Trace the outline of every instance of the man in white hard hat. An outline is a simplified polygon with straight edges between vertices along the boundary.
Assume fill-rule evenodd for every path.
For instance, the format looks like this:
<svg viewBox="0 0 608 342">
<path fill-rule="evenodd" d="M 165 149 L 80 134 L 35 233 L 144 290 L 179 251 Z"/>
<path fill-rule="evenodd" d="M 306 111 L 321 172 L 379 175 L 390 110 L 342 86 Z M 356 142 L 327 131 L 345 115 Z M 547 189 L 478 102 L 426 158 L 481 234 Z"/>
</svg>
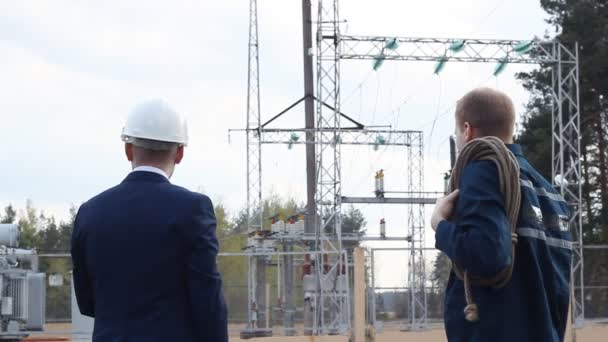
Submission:
<svg viewBox="0 0 608 342">
<path fill-rule="evenodd" d="M 140 104 L 130 113 L 122 134 L 126 156 L 134 169 L 122 183 L 94 197 L 82 205 L 77 214 L 72 241 L 72 249 L 74 284 L 77 301 L 82 314 L 95 318 L 93 341 L 149 342 L 154 341 L 207 342 L 227 342 L 227 312 L 222 289 L 221 279 L 216 267 L 218 244 L 215 234 L 216 223 L 213 206 L 209 198 L 169 183 L 175 167 L 181 162 L 188 139 L 186 122 L 163 101 L 151 101 Z"/>
</svg>

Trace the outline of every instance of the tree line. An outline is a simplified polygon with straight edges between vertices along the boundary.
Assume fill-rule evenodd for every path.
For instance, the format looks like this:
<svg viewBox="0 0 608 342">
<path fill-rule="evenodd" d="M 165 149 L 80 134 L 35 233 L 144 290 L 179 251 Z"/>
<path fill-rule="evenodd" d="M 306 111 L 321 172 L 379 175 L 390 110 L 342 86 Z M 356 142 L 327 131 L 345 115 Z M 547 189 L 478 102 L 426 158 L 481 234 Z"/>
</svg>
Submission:
<svg viewBox="0 0 608 342">
<path fill-rule="evenodd" d="M 18 224 L 21 233 L 19 248 L 35 249 L 38 254 L 65 254 L 70 252 L 71 238 L 77 211 L 76 205 L 70 208 L 67 220 L 57 220 L 54 216 L 36 208 L 31 200 L 27 200 L 24 208 L 18 209 L 9 203 L 0 214 L 0 223 Z M 41 257 L 39 261 L 39 271 L 51 275 L 62 276 L 63 286 L 50 286 L 47 280 L 47 301 L 46 311 L 48 320 L 69 320 L 71 316 L 71 261 L 69 257 Z M 218 267 L 222 275 L 227 299 L 231 308 L 231 319 L 244 319 L 247 314 L 247 257 L 219 257 Z M 247 211 L 243 209 L 233 214 L 219 201 L 214 207 L 217 224 L 216 231 L 220 246 L 220 253 L 229 252 L 242 252 L 247 242 Z M 263 204 L 264 229 L 270 229 L 270 217 L 278 214 L 285 218 L 293 215 L 304 205 L 292 200 L 285 200 L 276 195 L 270 195 Z M 342 217 L 344 233 L 363 234 L 366 222 L 361 212 L 353 207 L 348 207 Z M 266 280 L 271 284 L 276 284 L 276 269 L 269 267 Z M 277 297 L 273 296 L 273 303 L 277 302 Z M 352 248 L 355 244 L 350 244 L 346 248 Z M 301 279 L 301 274 L 295 277 Z"/>
</svg>

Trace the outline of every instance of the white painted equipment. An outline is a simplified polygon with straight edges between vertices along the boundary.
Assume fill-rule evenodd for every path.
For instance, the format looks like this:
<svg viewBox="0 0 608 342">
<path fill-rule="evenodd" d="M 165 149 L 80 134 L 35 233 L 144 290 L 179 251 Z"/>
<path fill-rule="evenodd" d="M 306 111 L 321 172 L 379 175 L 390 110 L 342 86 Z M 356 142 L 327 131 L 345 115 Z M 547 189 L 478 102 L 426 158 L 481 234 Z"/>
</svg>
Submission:
<svg viewBox="0 0 608 342">
<path fill-rule="evenodd" d="M 271 231 L 274 233 L 281 234 L 285 233 L 285 222 L 283 221 L 278 221 L 276 222 L 271 224 Z"/>
<path fill-rule="evenodd" d="M 377 171 L 375 175 L 375 193 L 376 197 L 380 197 L 378 198 L 384 197 L 384 173 L 382 169 L 378 171 Z"/>
<path fill-rule="evenodd" d="M 30 330 L 43 330 L 45 321 L 46 303 L 46 274 L 34 272 L 37 267 L 37 257 L 35 251 L 17 248 L 19 241 L 20 230 L 18 226 L 13 224 L 0 224 L 0 332 L 0 338 L 7 333 L 12 336 L 21 331 Z M 28 260 L 34 270 L 19 269 L 20 261 Z"/>
<path fill-rule="evenodd" d="M 20 232 L 18 226 L 14 224 L 0 224 L 0 245 L 3 245 L 7 247 L 18 247 L 19 238 L 20 236 Z"/>
</svg>

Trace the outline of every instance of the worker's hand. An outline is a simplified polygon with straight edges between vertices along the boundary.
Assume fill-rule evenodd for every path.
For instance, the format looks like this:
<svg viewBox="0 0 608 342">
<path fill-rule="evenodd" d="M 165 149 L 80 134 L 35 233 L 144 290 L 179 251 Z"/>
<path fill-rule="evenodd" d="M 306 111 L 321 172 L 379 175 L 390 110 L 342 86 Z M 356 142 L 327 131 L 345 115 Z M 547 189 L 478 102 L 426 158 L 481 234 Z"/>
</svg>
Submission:
<svg viewBox="0 0 608 342">
<path fill-rule="evenodd" d="M 431 219 L 431 225 L 434 231 L 436 230 L 438 225 L 441 221 L 449 218 L 452 214 L 457 197 L 458 199 L 459 190 L 456 190 L 448 195 L 437 200 Z"/>
</svg>

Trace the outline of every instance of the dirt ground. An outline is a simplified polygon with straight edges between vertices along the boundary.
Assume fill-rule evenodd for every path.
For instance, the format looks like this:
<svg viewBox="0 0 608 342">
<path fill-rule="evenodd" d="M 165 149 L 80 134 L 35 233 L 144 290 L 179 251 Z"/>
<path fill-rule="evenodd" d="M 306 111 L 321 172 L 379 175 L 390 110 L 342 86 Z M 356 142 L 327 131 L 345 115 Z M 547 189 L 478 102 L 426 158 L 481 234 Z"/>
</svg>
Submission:
<svg viewBox="0 0 608 342">
<path fill-rule="evenodd" d="M 387 331 L 380 334 L 376 337 L 376 342 L 437 342 L 446 341 L 445 335 L 443 329 L 433 329 L 428 331 L 418 332 Z M 238 337 L 238 333 L 231 337 L 230 342 L 246 341 L 251 342 L 348 342 L 347 336 L 301 336 L 289 337 L 281 336 L 243 340 Z M 603 342 L 607 341 L 608 331 L 608 324 L 589 324 L 582 328 L 575 330 L 576 336 L 576 342 Z M 70 337 L 71 324 L 51 324 L 46 327 L 45 333 L 41 334 L 32 334 L 36 336 Z M 573 341 L 571 337 L 566 337 L 567 342 Z"/>
<path fill-rule="evenodd" d="M 430 330 L 432 331 L 418 332 L 384 332 L 376 337 L 375 342 L 403 342 L 414 341 L 418 342 L 437 341 L 445 341 L 445 336 L 443 330 Z M 275 337 L 244 340 L 238 338 L 231 338 L 230 342 L 244 341 L 255 342 L 347 342 L 348 338 L 345 336 L 300 336 L 290 337 L 279 336 Z"/>
<path fill-rule="evenodd" d="M 437 342 L 446 341 L 445 335 L 443 329 L 437 329 L 421 332 L 410 332 L 390 331 L 381 333 L 376 337 L 375 342 Z M 608 325 L 604 324 L 588 325 L 581 329 L 576 329 L 576 342 L 606 342 L 608 334 Z M 279 337 L 264 338 L 245 340 L 251 342 L 347 342 L 348 338 L 344 336 L 310 336 L 288 337 L 279 336 Z M 245 341 L 238 338 L 231 338 L 230 342 Z M 566 338 L 567 342 L 574 341 L 570 338 Z"/>
<path fill-rule="evenodd" d="M 593 342 L 606 341 L 608 338 L 608 324 L 603 324 L 601 325 L 594 325 L 588 326 L 582 329 L 576 329 L 576 341 L 589 342 Z"/>
</svg>

